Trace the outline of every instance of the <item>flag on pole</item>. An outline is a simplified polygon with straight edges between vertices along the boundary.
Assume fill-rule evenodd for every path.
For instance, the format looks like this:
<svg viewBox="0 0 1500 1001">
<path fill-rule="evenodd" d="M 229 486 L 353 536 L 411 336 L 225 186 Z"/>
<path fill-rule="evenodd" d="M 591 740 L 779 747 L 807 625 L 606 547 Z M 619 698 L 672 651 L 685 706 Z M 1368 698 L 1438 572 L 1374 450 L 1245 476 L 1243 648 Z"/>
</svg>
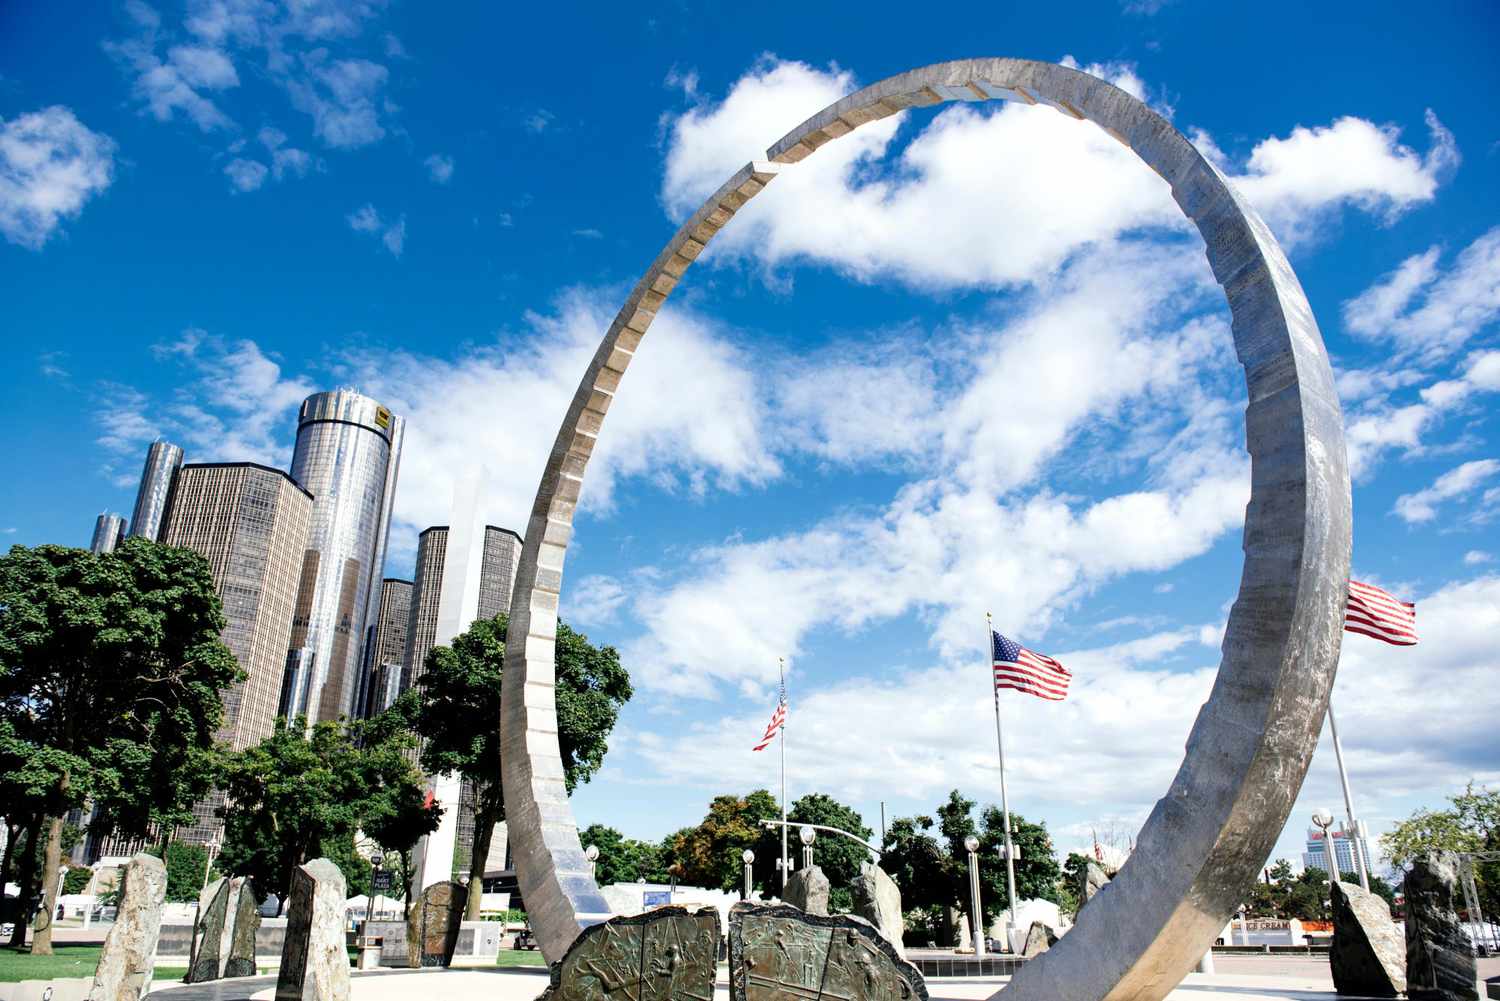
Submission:
<svg viewBox="0 0 1500 1001">
<path fill-rule="evenodd" d="M 1393 645 L 1416 645 L 1415 604 L 1402 601 L 1380 588 L 1350 579 L 1349 583 L 1345 630 L 1374 638 Z"/>
<path fill-rule="evenodd" d="M 763 750 L 770 745 L 785 724 L 787 713 L 787 700 L 785 687 L 783 681 L 777 706 L 761 740 L 752 750 L 757 752 Z"/>
<path fill-rule="evenodd" d="M 1072 674 L 1053 658 L 1032 652 L 1010 639 L 992 630 L 994 684 L 996 691 L 1003 688 L 1012 689 L 1048 700 L 1059 701 L 1066 698 Z"/>
</svg>

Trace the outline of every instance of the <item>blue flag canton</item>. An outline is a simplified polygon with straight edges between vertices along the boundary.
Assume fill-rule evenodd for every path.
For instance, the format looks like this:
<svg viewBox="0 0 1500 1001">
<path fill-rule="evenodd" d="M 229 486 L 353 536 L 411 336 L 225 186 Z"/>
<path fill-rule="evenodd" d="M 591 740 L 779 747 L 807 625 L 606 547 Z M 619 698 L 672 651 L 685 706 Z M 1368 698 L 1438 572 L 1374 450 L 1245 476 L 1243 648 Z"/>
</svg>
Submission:
<svg viewBox="0 0 1500 1001">
<path fill-rule="evenodd" d="M 1021 648 L 1019 644 L 997 632 L 992 631 L 993 645 L 993 661 L 998 662 L 1009 662 L 1013 663 L 1018 661 Z"/>
</svg>

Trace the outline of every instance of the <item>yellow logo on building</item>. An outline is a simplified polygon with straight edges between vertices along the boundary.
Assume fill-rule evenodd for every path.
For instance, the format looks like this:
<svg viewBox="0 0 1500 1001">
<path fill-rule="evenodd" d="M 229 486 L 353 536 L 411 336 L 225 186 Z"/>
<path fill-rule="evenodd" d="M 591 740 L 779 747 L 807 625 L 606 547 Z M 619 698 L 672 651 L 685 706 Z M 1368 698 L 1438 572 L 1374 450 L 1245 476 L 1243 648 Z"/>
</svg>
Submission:
<svg viewBox="0 0 1500 1001">
<path fill-rule="evenodd" d="M 375 417 L 376 424 L 383 429 L 388 429 L 391 421 L 391 414 L 389 410 L 382 406 L 377 406 Z"/>
</svg>

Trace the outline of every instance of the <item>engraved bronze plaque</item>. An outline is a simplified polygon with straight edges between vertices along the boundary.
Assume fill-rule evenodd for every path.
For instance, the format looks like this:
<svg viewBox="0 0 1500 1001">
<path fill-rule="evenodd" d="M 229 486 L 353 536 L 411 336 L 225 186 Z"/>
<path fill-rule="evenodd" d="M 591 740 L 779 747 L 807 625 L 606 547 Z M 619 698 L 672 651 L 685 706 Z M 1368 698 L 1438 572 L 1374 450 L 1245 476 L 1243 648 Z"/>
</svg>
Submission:
<svg viewBox="0 0 1500 1001">
<path fill-rule="evenodd" d="M 551 984 L 540 998 L 549 1001 L 712 1001 L 721 927 L 717 910 L 709 906 L 695 911 L 680 906 L 663 908 L 640 915 L 618 917 L 584 930 L 561 961 L 552 965 Z"/>
<path fill-rule="evenodd" d="M 867 921 L 847 916 L 809 915 L 792 906 L 739 903 L 730 913 L 730 1001 L 783 1001 L 788 998 L 815 1001 L 928 1001 L 925 983 L 916 968 L 900 959 L 888 942 Z"/>
</svg>

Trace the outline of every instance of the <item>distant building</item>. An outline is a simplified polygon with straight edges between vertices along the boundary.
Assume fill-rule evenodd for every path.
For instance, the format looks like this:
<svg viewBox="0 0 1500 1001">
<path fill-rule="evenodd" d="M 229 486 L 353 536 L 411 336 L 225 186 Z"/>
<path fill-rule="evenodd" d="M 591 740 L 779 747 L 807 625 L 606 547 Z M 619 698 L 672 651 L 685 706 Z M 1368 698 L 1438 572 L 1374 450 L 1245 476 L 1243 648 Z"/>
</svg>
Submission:
<svg viewBox="0 0 1500 1001">
<path fill-rule="evenodd" d="M 1375 869 L 1366 838 L 1360 837 L 1349 837 L 1345 832 L 1336 830 L 1330 831 L 1328 837 L 1333 843 L 1337 870 L 1330 865 L 1323 830 L 1317 827 L 1308 828 L 1306 849 L 1302 856 L 1304 868 L 1318 867 L 1336 878 L 1337 873 L 1358 873 L 1354 852 L 1356 844 L 1364 861 L 1367 871 L 1373 873 Z"/>
<path fill-rule="evenodd" d="M 408 648 L 405 660 L 410 675 L 408 686 L 422 675 L 427 655 L 436 642 L 449 534 L 449 526 L 433 526 L 423 531 L 419 538 L 411 600 L 411 621 L 408 633 Z M 487 619 L 509 611 L 522 540 L 513 530 L 485 525 L 479 582 L 476 618 Z"/>
<path fill-rule="evenodd" d="M 112 552 L 124 538 L 126 525 L 122 516 L 102 512 L 97 518 L 91 544 L 91 551 L 96 554 Z"/>
<path fill-rule="evenodd" d="M 413 581 L 387 578 L 382 581 L 379 611 L 368 648 L 367 667 L 368 678 L 364 703 L 364 715 L 373 717 L 388 708 L 410 684 L 410 673 L 405 664 L 413 588 Z"/>
<path fill-rule="evenodd" d="M 349 389 L 311 395 L 302 405 L 290 475 L 315 498 L 282 689 L 281 710 L 290 717 L 305 713 L 310 724 L 354 713 L 360 682 L 367 623 L 378 621 L 381 582 L 404 433 L 404 421 L 376 401 Z"/>
<path fill-rule="evenodd" d="M 163 441 L 155 441 L 149 447 L 129 528 L 129 535 L 157 541 L 161 539 L 162 526 L 169 506 L 176 476 L 183 464 L 184 456 L 182 447 Z"/>
</svg>

